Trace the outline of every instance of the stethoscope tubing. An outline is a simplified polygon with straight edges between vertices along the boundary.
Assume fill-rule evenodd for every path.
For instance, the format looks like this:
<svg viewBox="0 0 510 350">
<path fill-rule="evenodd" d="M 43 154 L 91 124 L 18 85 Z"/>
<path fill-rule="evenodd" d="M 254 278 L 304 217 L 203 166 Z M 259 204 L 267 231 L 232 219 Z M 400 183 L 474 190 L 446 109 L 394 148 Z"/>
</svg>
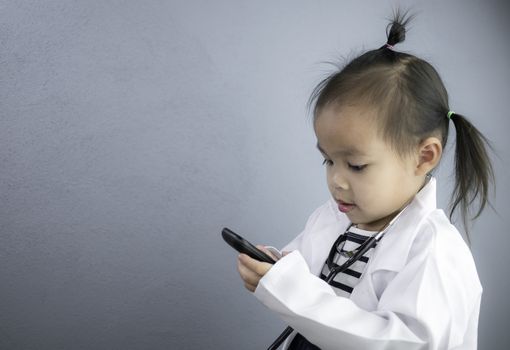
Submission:
<svg viewBox="0 0 510 350">
<path fill-rule="evenodd" d="M 332 268 L 329 273 L 325 280 L 329 284 L 334 277 L 339 273 L 343 272 L 358 260 L 364 254 L 378 242 L 402 214 L 408 207 L 409 205 L 408 203 L 383 229 L 375 235 L 371 237 L 367 240 L 357 249 L 355 254 L 352 256 L 345 262 L 342 265 Z M 276 350 L 285 340 L 293 331 L 293 327 L 288 326 L 269 347 L 268 350 Z M 352 226 L 352 224 L 348 227 Z"/>
<path fill-rule="evenodd" d="M 328 275 L 325 280 L 329 284 L 334 277 L 339 273 L 343 272 L 347 269 L 354 263 L 369 249 L 373 246 L 376 241 L 375 235 L 369 239 L 362 244 L 355 254 L 351 257 L 344 263 L 340 266 L 331 269 Z M 276 350 L 283 342 L 293 331 L 293 329 L 291 326 L 287 326 L 287 327 L 280 335 L 270 346 L 267 350 Z"/>
</svg>

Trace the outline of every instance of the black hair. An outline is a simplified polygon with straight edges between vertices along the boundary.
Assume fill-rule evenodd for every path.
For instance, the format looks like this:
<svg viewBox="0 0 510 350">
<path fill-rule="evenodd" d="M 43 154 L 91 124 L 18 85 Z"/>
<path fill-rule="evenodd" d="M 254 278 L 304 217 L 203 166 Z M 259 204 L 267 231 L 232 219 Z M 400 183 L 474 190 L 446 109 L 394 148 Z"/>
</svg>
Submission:
<svg viewBox="0 0 510 350">
<path fill-rule="evenodd" d="M 398 155 L 404 157 L 411 154 L 419 142 L 431 136 L 437 136 L 441 141 L 444 150 L 447 142 L 450 120 L 454 123 L 456 134 L 455 163 L 455 185 L 451 202 L 449 216 L 451 221 L 456 208 L 460 209 L 467 238 L 470 246 L 469 228 L 467 224 L 470 207 L 475 199 L 479 198 L 479 207 L 471 221 L 479 216 L 488 202 L 489 181 L 495 186 L 494 172 L 486 147 L 492 148 L 489 141 L 473 125 L 465 116 L 455 113 L 448 117 L 449 108 L 447 91 L 438 73 L 431 64 L 411 54 L 395 51 L 393 46 L 405 40 L 406 26 L 414 16 L 397 9 L 386 29 L 387 43 L 377 49 L 368 51 L 355 58 L 320 82 L 314 89 L 308 102 L 309 109 L 315 101 L 313 109 L 313 119 L 314 123 L 324 107 L 360 104 L 377 108 L 377 123 L 380 133 Z"/>
</svg>

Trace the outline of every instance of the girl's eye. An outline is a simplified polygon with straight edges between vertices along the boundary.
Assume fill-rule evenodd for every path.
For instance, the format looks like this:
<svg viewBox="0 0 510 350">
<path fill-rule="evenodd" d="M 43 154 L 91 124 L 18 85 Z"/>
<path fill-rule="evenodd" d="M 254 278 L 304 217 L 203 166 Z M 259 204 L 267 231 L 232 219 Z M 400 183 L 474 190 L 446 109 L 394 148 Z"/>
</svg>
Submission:
<svg viewBox="0 0 510 350">
<path fill-rule="evenodd" d="M 368 165 L 355 165 L 348 163 L 347 163 L 350 169 L 351 169 L 356 172 L 360 172 Z M 329 166 L 332 165 L 332 161 L 328 159 L 324 159 L 323 163 L 321 164 Z"/>
<path fill-rule="evenodd" d="M 321 164 L 323 165 L 327 164 L 325 165 L 330 165 L 333 163 L 328 159 L 324 159 L 323 163 Z"/>
<path fill-rule="evenodd" d="M 362 171 L 366 166 L 366 164 L 364 165 L 353 165 L 348 163 L 349 169 L 350 167 L 353 171 L 358 172 Z"/>
</svg>

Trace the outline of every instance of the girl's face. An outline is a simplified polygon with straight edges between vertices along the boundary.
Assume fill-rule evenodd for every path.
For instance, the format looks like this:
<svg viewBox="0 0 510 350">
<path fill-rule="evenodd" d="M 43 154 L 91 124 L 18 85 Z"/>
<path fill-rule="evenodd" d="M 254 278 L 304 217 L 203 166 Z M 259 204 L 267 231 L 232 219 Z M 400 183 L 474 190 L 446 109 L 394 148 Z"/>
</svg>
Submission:
<svg viewBox="0 0 510 350">
<path fill-rule="evenodd" d="M 339 206 L 339 210 L 345 213 L 352 222 L 362 229 L 374 231 L 379 230 L 393 218 L 403 206 L 407 204 L 419 190 L 424 182 L 424 176 L 416 174 L 417 160 L 410 159 L 402 160 L 378 135 L 372 112 L 358 107 L 348 107 L 340 109 L 326 107 L 320 113 L 315 122 L 314 127 L 318 142 L 318 147 L 325 159 L 328 186 L 329 190 Z"/>
</svg>

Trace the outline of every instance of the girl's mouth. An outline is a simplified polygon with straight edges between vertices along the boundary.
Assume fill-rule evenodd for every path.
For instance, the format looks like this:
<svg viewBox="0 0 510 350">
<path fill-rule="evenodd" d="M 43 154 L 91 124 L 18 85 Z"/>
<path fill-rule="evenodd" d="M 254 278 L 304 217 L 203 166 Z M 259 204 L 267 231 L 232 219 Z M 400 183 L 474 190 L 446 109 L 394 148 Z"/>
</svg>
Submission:
<svg viewBox="0 0 510 350">
<path fill-rule="evenodd" d="M 355 204 L 342 202 L 341 201 L 337 201 L 338 205 L 339 212 L 340 211 L 344 213 L 350 212 L 355 206 Z"/>
</svg>

